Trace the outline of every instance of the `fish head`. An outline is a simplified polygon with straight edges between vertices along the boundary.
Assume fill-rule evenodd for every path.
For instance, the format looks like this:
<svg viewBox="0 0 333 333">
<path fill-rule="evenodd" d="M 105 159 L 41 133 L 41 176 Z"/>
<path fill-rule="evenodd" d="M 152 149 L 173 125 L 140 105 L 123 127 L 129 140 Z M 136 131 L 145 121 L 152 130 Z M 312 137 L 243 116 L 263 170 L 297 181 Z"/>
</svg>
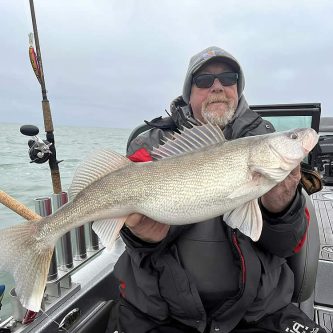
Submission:
<svg viewBox="0 0 333 333">
<path fill-rule="evenodd" d="M 284 132 L 277 133 L 277 135 L 268 140 L 269 147 L 276 158 L 281 160 L 281 168 L 287 170 L 291 170 L 295 168 L 309 153 L 315 146 L 317 144 L 319 137 L 315 130 L 311 128 L 304 128 L 302 129 L 296 129 Z"/>
<path fill-rule="evenodd" d="M 318 142 L 319 136 L 316 131 L 310 128 L 304 128 L 302 129 L 295 129 L 283 132 L 277 132 L 272 134 L 264 135 L 262 139 L 258 141 L 257 147 L 252 154 L 251 162 L 250 169 L 278 182 L 282 181 L 292 170 L 296 168 L 315 146 Z"/>
</svg>

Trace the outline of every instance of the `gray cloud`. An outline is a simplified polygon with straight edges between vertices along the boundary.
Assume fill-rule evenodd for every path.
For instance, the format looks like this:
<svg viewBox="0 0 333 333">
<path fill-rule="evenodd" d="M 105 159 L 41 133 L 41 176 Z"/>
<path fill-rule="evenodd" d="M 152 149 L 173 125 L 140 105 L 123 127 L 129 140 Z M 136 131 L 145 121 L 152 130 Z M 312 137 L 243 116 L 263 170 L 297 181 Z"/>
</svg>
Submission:
<svg viewBox="0 0 333 333">
<path fill-rule="evenodd" d="M 34 0 L 37 17 L 47 89 L 55 124 L 64 125 L 121 127 L 133 127 L 147 119 L 163 114 L 172 99 L 181 93 L 184 74 L 190 56 L 209 45 L 222 46 L 239 58 L 246 75 L 245 95 L 250 104 L 303 102 L 321 102 L 324 116 L 333 116 L 333 99 L 330 89 L 333 83 L 332 44 L 333 24 L 329 14 L 333 11 L 333 4 L 330 0 L 256 1 L 182 1 L 125 0 L 121 1 L 65 0 L 51 1 Z M 40 89 L 29 64 L 28 53 L 28 33 L 32 31 L 28 2 L 14 2 L 10 0 L 1 0 L 0 5 L 1 39 L 2 45 L 0 75 L 0 121 L 25 123 L 42 122 Z"/>
</svg>

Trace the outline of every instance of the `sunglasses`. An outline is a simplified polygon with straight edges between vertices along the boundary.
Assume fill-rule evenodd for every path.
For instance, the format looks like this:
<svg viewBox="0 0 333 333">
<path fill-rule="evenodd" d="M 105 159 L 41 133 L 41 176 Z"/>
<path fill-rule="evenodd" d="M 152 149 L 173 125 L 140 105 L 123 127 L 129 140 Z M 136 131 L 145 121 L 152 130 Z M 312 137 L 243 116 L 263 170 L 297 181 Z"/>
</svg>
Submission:
<svg viewBox="0 0 333 333">
<path fill-rule="evenodd" d="M 236 84 L 238 79 L 238 73 L 232 72 L 221 72 L 223 73 L 215 74 L 202 74 L 198 75 L 193 78 L 193 81 L 198 88 L 210 88 L 213 84 L 216 78 L 218 79 L 223 86 L 230 86 Z"/>
</svg>

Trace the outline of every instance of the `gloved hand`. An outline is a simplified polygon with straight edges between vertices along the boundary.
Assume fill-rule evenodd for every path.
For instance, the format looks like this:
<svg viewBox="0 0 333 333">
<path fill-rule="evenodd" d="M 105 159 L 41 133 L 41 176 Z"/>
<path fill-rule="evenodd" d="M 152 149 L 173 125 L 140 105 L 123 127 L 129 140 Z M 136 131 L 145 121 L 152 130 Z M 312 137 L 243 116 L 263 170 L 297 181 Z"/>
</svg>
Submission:
<svg viewBox="0 0 333 333">
<path fill-rule="evenodd" d="M 261 197 L 261 202 L 265 209 L 272 213 L 277 213 L 281 212 L 288 207 L 294 198 L 296 193 L 296 190 L 301 178 L 300 165 L 290 172 L 290 173 L 282 182 L 278 184 L 274 187 L 268 192 Z"/>
</svg>

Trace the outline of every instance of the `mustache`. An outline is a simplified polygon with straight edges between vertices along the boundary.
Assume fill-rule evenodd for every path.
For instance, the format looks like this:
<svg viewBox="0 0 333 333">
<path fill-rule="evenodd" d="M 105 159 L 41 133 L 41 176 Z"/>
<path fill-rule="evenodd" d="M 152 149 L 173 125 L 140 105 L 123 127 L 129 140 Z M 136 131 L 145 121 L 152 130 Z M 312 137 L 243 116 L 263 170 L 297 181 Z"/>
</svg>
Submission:
<svg viewBox="0 0 333 333">
<path fill-rule="evenodd" d="M 230 99 L 226 98 L 224 95 L 220 94 L 215 94 L 207 97 L 207 99 L 203 102 L 203 106 L 205 107 L 210 104 L 215 103 L 224 103 L 228 104 L 230 103 Z"/>
</svg>

